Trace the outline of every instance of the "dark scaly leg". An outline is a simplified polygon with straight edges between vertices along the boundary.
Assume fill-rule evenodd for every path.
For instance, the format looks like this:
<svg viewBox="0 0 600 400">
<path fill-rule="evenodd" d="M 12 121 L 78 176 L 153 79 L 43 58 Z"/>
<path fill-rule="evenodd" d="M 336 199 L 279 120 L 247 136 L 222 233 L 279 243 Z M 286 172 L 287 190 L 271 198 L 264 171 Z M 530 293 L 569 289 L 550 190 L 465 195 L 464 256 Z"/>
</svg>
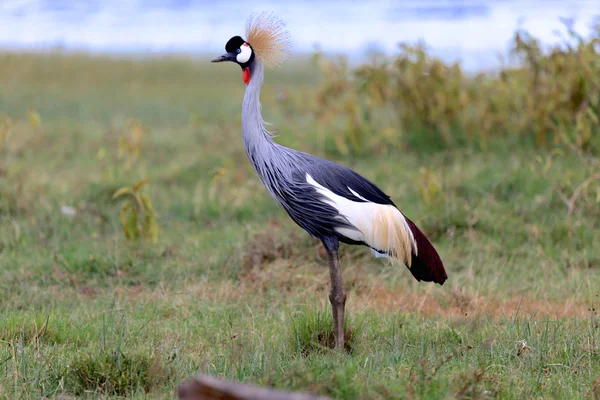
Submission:
<svg viewBox="0 0 600 400">
<path fill-rule="evenodd" d="M 344 327 L 345 309 L 346 295 L 343 288 L 343 284 L 338 255 L 339 243 L 338 238 L 324 238 L 322 241 L 324 246 L 327 251 L 329 262 L 330 279 L 331 285 L 329 298 L 332 306 L 334 325 L 335 348 L 340 349 L 344 349 Z"/>
</svg>

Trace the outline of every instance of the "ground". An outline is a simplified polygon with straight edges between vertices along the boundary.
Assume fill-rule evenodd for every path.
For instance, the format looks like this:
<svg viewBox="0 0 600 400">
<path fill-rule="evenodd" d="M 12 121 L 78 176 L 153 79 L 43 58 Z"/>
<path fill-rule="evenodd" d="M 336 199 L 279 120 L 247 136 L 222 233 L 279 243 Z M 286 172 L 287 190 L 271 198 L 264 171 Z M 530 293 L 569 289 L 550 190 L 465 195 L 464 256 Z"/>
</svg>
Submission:
<svg viewBox="0 0 600 400">
<path fill-rule="evenodd" d="M 307 109 L 318 75 L 308 62 L 297 61 L 268 74 L 262 96 L 264 119 L 275 123 L 281 143 L 349 165 L 378 184 L 429 237 L 443 258 L 449 277 L 444 286 L 416 282 L 407 269 L 394 267 L 360 247 L 341 246 L 341 264 L 347 293 L 347 351 L 342 355 L 327 348 L 332 342 L 327 262 L 321 245 L 293 223 L 262 187 L 245 156 L 240 131 L 240 109 L 244 88 L 239 67 L 178 58 L 144 60 L 97 58 L 80 55 L 0 55 L 0 119 L 12 119 L 11 136 L 5 135 L 0 152 L 0 398 L 25 398 L 85 396 L 173 398 L 179 381 L 199 373 L 256 384 L 328 395 L 336 399 L 447 398 L 590 398 L 600 395 L 600 330 L 596 309 L 600 303 L 600 212 L 592 196 L 583 196 L 569 217 L 566 200 L 589 173 L 579 157 L 513 142 L 487 149 L 458 148 L 430 151 L 408 147 L 347 159 L 337 154 Z M 157 240 L 125 240 L 118 211 L 124 199 L 111 199 L 118 188 L 135 184 L 145 177 L 150 181 L 140 190 L 151 198 L 159 229 Z M 286 109 L 285 93 L 293 93 L 299 106 Z M 438 183 L 423 184 L 426 172 Z"/>
</svg>

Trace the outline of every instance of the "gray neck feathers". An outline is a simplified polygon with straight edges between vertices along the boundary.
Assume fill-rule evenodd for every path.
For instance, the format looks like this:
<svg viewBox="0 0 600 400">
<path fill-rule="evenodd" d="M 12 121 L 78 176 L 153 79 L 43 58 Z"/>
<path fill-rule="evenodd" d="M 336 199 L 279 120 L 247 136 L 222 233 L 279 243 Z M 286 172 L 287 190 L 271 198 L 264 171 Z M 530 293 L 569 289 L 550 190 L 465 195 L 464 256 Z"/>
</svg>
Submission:
<svg viewBox="0 0 600 400">
<path fill-rule="evenodd" d="M 242 134 L 247 155 L 260 178 L 273 197 L 281 200 L 283 191 L 292 184 L 292 172 L 299 163 L 296 152 L 280 145 L 273 141 L 270 134 L 264 126 L 265 122 L 262 118 L 259 96 L 264 77 L 264 67 L 256 58 L 251 67 L 251 78 L 246 90 L 242 106 Z"/>
<path fill-rule="evenodd" d="M 259 97 L 261 88 L 264 78 L 264 67 L 257 59 L 250 65 L 251 75 L 250 81 L 247 86 L 242 106 L 242 129 L 244 144 L 249 157 L 255 159 L 268 156 L 269 149 L 274 144 L 269 133 L 264 126 L 264 121 L 261 114 L 261 106 Z"/>
</svg>

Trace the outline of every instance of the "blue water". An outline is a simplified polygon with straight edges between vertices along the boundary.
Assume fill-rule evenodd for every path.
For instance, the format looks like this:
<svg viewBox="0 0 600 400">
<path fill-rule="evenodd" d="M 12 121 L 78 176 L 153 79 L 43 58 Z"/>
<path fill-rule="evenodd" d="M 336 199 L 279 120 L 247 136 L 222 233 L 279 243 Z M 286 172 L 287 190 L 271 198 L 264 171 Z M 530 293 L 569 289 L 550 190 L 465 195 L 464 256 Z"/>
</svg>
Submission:
<svg viewBox="0 0 600 400">
<path fill-rule="evenodd" d="M 564 31 L 559 18 L 575 18 L 575 29 L 586 37 L 593 21 L 600 16 L 600 1 L 442 1 L 423 0 L 387 1 L 333 1 L 329 0 L 289 1 L 128 0 L 85 1 L 81 0 L 0 0 L 0 47 L 14 49 L 45 49 L 57 47 L 95 52 L 181 52 L 195 55 L 220 54 L 226 41 L 233 35 L 243 35 L 246 18 L 253 11 L 272 10 L 285 21 L 292 34 L 294 53 L 312 51 L 316 45 L 327 53 L 343 53 L 351 57 L 362 57 L 367 49 L 377 49 L 389 53 L 396 51 L 398 43 L 424 40 L 435 54 L 447 60 L 460 59 L 468 70 L 492 68 L 498 64 L 498 55 L 507 53 L 507 45 L 517 27 L 522 26 L 548 44 L 558 41 L 556 30 Z"/>
</svg>

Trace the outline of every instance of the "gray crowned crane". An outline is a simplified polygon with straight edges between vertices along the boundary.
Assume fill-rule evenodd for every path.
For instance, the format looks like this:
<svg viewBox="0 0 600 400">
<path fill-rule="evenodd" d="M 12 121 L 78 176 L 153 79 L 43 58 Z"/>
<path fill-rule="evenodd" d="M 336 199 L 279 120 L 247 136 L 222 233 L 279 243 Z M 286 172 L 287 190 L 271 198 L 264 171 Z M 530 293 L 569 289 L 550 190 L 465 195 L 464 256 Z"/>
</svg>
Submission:
<svg viewBox="0 0 600 400">
<path fill-rule="evenodd" d="M 211 62 L 234 62 L 241 67 L 243 80 L 246 86 L 242 107 L 242 134 L 246 153 L 257 174 L 272 196 L 282 206 L 292 219 L 312 237 L 320 239 L 327 252 L 331 283 L 329 299 L 331 303 L 334 323 L 335 348 L 344 348 L 344 319 L 346 296 L 344 291 L 338 256 L 339 243 L 368 246 L 376 257 L 385 257 L 397 264 L 405 264 L 417 281 L 434 282 L 442 285 L 448 279 L 443 264 L 436 250 L 418 227 L 399 210 L 389 196 L 371 182 L 352 170 L 339 164 L 279 145 L 265 127 L 261 112 L 259 96 L 264 77 L 264 67 L 271 68 L 280 65 L 288 54 L 289 44 L 289 34 L 281 20 L 268 13 L 258 13 L 249 18 L 246 28 L 246 41 L 239 36 L 232 37 L 225 45 L 226 53 Z"/>
</svg>

